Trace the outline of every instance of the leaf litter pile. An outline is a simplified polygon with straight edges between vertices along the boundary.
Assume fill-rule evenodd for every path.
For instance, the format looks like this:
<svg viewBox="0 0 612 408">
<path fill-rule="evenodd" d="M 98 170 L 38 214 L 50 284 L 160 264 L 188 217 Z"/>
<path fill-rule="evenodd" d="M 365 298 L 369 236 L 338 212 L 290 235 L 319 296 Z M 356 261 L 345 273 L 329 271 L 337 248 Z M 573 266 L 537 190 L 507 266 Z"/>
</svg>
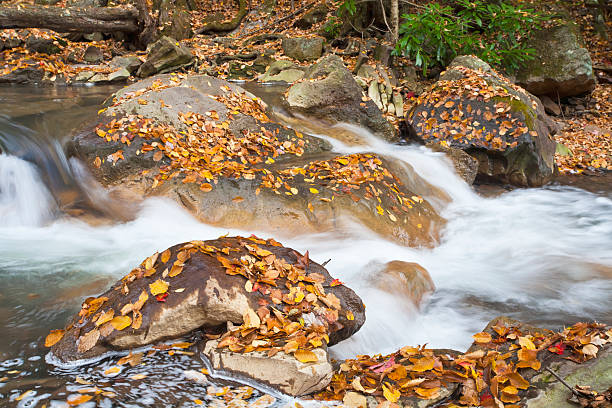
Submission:
<svg viewBox="0 0 612 408">
<path fill-rule="evenodd" d="M 174 126 L 136 115 L 130 115 L 96 126 L 95 133 L 108 142 L 120 142 L 128 146 L 138 138 L 146 141 L 135 154 L 142 154 L 154 151 L 153 160 L 161 164 L 151 187 L 155 188 L 173 178 L 181 177 L 183 183 L 196 183 L 203 192 L 211 192 L 221 177 L 236 179 L 259 180 L 260 184 L 255 191 L 256 196 L 265 188 L 287 197 L 302 195 L 309 197 L 307 209 L 314 214 L 316 202 L 330 202 L 339 196 L 348 196 L 355 202 L 362 200 L 373 200 L 375 214 L 386 217 L 395 223 L 400 221 L 405 224 L 409 222 L 405 216 L 413 207 L 425 211 L 422 196 L 406 194 L 399 179 L 385 167 L 383 163 L 376 155 L 363 153 L 340 156 L 326 160 L 310 161 L 306 165 L 291 167 L 280 170 L 263 166 L 273 164 L 280 156 L 289 155 L 301 158 L 308 142 L 301 133 L 294 131 L 296 136 L 282 139 L 277 128 L 275 132 L 261 127 L 260 132 L 244 131 L 238 136 L 230 128 L 230 122 L 239 114 L 250 116 L 265 124 L 270 121 L 259 99 L 236 93 L 224 88 L 225 94 L 214 98 L 228 107 L 228 120 L 220 120 L 218 112 L 212 111 L 201 114 L 192 112 L 180 113 L 179 117 L 185 130 L 178 130 Z M 180 86 L 181 76 L 172 76 L 170 85 L 158 79 L 148 87 L 114 100 L 114 106 L 134 98 L 141 104 L 150 103 L 140 97 L 148 93 L 174 86 Z M 126 160 L 121 149 L 103 159 L 96 157 L 93 164 L 98 168 L 105 163 L 115 166 L 120 160 Z M 420 230 L 424 226 L 417 222 L 416 227 Z"/>
<path fill-rule="evenodd" d="M 521 330 L 520 325 L 508 324 L 501 321 L 489 330 L 474 335 L 475 345 L 466 354 L 452 355 L 443 350 L 439 351 L 420 347 L 405 347 L 390 355 L 363 356 L 343 361 L 327 389 L 315 396 L 321 400 L 342 400 L 346 393 L 352 391 L 381 398 L 395 404 L 403 397 L 414 397 L 422 399 L 435 399 L 440 397 L 443 388 L 456 384 L 461 384 L 461 394 L 448 403 L 447 407 L 472 406 L 503 408 L 516 408 L 530 385 L 528 378 L 532 378 L 551 355 L 580 363 L 596 358 L 599 350 L 612 342 L 612 329 L 597 323 L 578 323 L 558 333 Z"/>
</svg>

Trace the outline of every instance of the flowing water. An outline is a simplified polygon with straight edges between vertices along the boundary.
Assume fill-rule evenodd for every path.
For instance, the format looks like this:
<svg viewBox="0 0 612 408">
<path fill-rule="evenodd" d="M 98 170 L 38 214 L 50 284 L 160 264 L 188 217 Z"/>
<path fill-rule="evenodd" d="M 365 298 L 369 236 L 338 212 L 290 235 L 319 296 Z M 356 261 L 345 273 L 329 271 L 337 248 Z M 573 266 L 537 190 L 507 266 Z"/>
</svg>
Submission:
<svg viewBox="0 0 612 408">
<path fill-rule="evenodd" d="M 430 184 L 443 191 L 448 200 L 431 200 L 448 221 L 439 245 L 432 249 L 415 249 L 396 245 L 356 223 L 350 232 L 295 236 L 281 242 L 302 252 L 309 250 L 313 260 L 320 262 L 331 259 L 326 268 L 360 295 L 367 307 L 367 322 L 356 335 L 330 349 L 336 359 L 362 354 L 387 353 L 405 345 L 428 344 L 433 347 L 466 349 L 471 342 L 471 336 L 497 315 L 503 314 L 535 324 L 555 328 L 580 320 L 612 321 L 612 185 L 594 193 L 571 187 L 555 186 L 536 189 L 518 189 L 487 198 L 478 195 L 456 175 L 443 155 L 418 147 L 392 145 L 376 140 L 362 130 L 344 126 L 341 130 L 350 132 L 359 143 L 345 143 L 326 136 L 337 134 L 338 128 L 321 132 L 339 153 L 374 151 L 411 167 Z M 158 353 L 144 360 L 145 364 L 104 375 L 115 362 L 108 360 L 80 368 L 57 368 L 45 363 L 46 350 L 41 344 L 50 329 L 63 327 L 68 318 L 79 309 L 82 298 L 99 293 L 151 253 L 191 239 L 212 239 L 225 234 L 268 235 L 261 232 L 222 229 L 199 223 L 175 203 L 158 198 L 146 200 L 132 221 L 108 221 L 94 225 L 66 215 L 66 202 L 81 202 L 80 214 L 96 211 L 85 204 L 105 194 L 90 184 L 79 163 L 66 161 L 60 147 L 78 124 L 93 116 L 110 89 L 48 90 L 37 88 L 0 88 L 0 145 L 5 150 L 0 159 L 0 374 L 0 405 L 41 406 L 43 400 L 54 399 L 53 407 L 92 382 L 102 391 L 116 393 L 115 398 L 101 399 L 106 406 L 193 406 L 197 397 L 214 407 L 216 392 L 197 382 L 202 362 L 184 354 Z M 386 292 L 376 284 L 381 264 L 393 260 L 416 262 L 428 269 L 438 289 L 418 310 L 400 293 Z M 34 391 L 17 401 L 18 396 L 29 389 Z"/>
</svg>

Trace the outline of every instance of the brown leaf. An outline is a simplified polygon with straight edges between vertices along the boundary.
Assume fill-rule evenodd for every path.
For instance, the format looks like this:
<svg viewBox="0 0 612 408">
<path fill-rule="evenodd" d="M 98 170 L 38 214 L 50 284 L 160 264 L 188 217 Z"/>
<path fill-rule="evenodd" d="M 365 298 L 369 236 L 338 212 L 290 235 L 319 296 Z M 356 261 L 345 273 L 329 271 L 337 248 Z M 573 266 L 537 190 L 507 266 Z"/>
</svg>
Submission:
<svg viewBox="0 0 612 408">
<path fill-rule="evenodd" d="M 77 348 L 78 352 L 83 353 L 89 350 L 94 347 L 100 337 L 100 333 L 98 329 L 94 327 L 94 329 L 90 331 L 84 335 L 79 338 L 78 341 Z"/>
</svg>

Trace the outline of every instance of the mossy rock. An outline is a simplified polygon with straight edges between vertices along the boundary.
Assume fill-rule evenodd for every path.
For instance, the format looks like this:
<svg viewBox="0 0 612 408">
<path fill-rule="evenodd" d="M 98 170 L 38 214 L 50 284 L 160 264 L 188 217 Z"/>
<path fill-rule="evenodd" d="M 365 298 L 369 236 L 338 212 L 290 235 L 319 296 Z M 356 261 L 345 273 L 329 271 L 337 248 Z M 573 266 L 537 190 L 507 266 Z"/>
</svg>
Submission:
<svg viewBox="0 0 612 408">
<path fill-rule="evenodd" d="M 588 49 L 584 46 L 584 41 L 578 27 L 572 23 L 565 23 L 554 27 L 546 28 L 538 31 L 527 41 L 526 46 L 536 50 L 535 58 L 527 63 L 524 68 L 520 69 L 516 77 L 517 83 L 535 95 L 548 95 L 555 98 L 585 94 L 593 90 L 597 81 L 593 71 L 592 62 Z"/>
</svg>

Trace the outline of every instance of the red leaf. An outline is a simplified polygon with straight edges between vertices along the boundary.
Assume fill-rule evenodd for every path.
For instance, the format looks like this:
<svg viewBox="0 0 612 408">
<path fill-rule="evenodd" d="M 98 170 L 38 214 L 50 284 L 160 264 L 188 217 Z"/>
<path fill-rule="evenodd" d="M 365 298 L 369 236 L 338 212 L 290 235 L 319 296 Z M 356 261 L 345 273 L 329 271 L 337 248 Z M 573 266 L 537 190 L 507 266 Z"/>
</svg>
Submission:
<svg viewBox="0 0 612 408">
<path fill-rule="evenodd" d="M 343 285 L 345 284 L 338 279 L 334 279 L 331 283 L 330 286 L 332 287 L 342 285 Z"/>
<path fill-rule="evenodd" d="M 370 367 L 370 370 L 377 373 L 381 373 L 391 368 L 396 364 L 395 361 L 395 354 L 388 359 L 384 362 Z"/>
<path fill-rule="evenodd" d="M 157 301 L 162 302 L 166 302 L 166 298 L 168 297 L 168 292 L 165 292 L 165 293 L 157 295 L 156 298 Z"/>
</svg>

